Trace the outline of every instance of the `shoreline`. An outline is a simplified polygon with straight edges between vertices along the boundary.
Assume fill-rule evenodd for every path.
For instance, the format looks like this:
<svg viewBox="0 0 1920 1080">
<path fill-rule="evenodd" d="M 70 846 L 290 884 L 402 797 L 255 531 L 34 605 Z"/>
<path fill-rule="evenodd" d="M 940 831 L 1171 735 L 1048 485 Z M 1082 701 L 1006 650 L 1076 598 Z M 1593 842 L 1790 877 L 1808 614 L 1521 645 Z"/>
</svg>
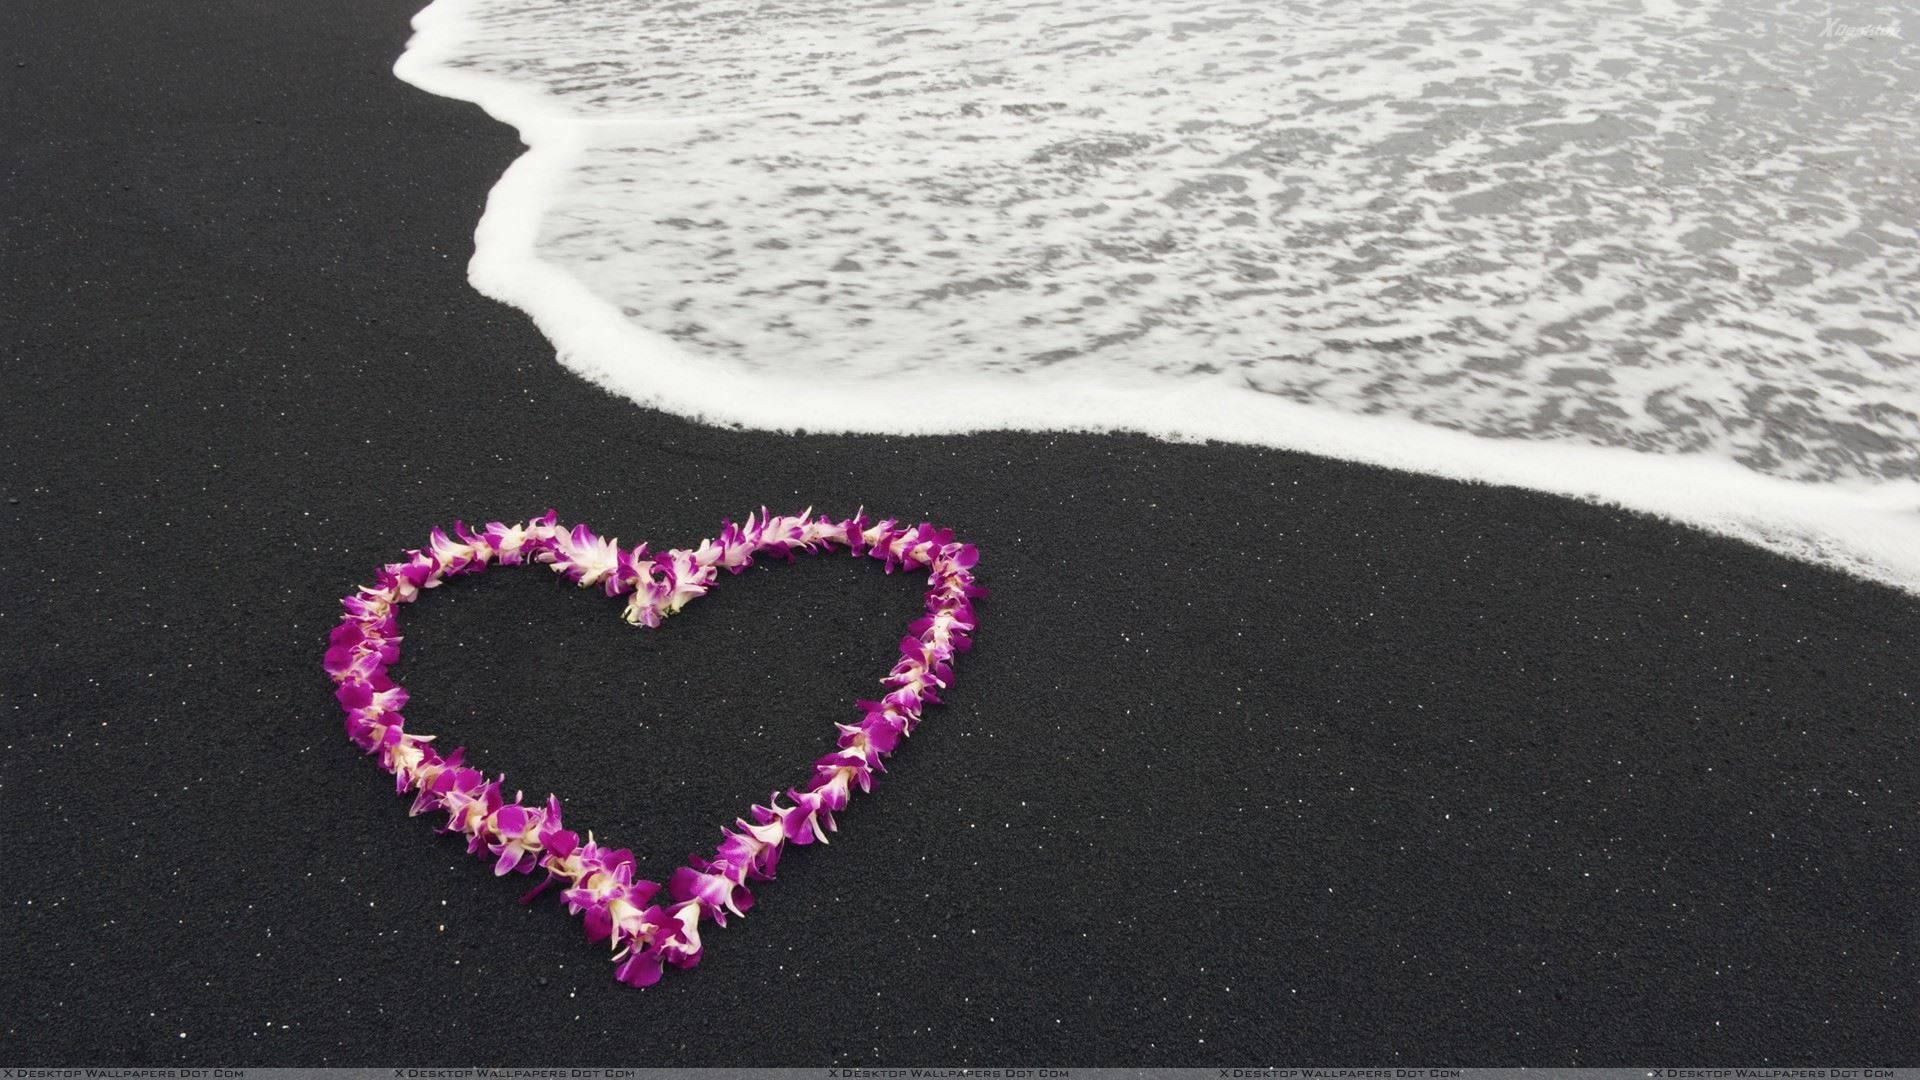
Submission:
<svg viewBox="0 0 1920 1080">
<path fill-rule="evenodd" d="M 1631 512 L 1267 449 L 1117 435 L 787 436 L 698 425 L 615 398 L 564 370 L 525 315 L 473 293 L 464 274 L 482 201 L 520 147 L 508 127 L 392 78 L 412 2 L 349 0 L 326 9 L 22 0 L 6 136 L 10 162 L 4 491 L 8 742 L 0 779 L 19 836 L 5 926 L 16 959 L 0 977 L 0 1054 L 18 1064 L 1121 1065 L 1270 1062 L 1535 1065 L 1908 1063 L 1920 1059 L 1912 914 L 1920 609 L 1911 596 Z M 709 934 L 701 966 L 634 992 L 551 897 L 532 905 L 402 801 L 344 735 L 321 660 L 340 596 L 438 525 L 558 510 L 626 541 L 678 546 L 754 509 L 808 506 L 950 525 L 981 550 L 982 620 L 953 692 L 843 816 L 831 846 L 795 852 L 746 918 Z M 448 587 L 406 613 L 410 717 L 496 771 L 666 870 L 771 789 L 796 783 L 895 648 L 916 587 L 845 560 L 805 560 L 731 583 L 655 633 L 626 627 L 614 602 L 525 573 Z"/>
</svg>

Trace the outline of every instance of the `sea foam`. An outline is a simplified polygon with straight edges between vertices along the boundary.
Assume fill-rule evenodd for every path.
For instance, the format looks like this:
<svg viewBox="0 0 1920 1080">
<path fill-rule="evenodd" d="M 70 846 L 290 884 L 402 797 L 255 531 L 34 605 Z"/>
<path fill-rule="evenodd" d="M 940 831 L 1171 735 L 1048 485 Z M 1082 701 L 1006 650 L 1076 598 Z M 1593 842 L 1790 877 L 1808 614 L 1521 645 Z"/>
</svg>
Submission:
<svg viewBox="0 0 1920 1080">
<path fill-rule="evenodd" d="M 478 290 L 528 311 L 572 370 L 636 401 L 708 421 L 811 431 L 1123 430 L 1282 447 L 1438 475 L 1525 487 L 1644 510 L 1920 593 L 1920 56 L 1901 34 L 1831 35 L 1828 25 L 1890 25 L 1874 6 L 1697 0 L 1542 2 L 1051 0 L 957 9 L 923 0 L 638 4 L 630 0 L 437 0 L 420 14 L 396 73 L 425 90 L 478 103 L 529 145 L 491 192 L 470 270 Z"/>
</svg>

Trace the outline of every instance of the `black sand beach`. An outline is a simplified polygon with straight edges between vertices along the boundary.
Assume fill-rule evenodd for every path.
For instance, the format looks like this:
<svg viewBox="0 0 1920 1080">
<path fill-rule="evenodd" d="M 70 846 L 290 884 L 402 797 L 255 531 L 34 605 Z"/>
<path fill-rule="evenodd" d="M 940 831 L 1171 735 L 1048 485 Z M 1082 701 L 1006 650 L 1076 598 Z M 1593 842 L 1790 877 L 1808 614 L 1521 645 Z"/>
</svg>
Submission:
<svg viewBox="0 0 1920 1080">
<path fill-rule="evenodd" d="M 390 76 L 417 0 L 276 4 L 16 0 L 5 7 L 3 322 L 0 799 L 8 812 L 0 1062 L 9 1065 L 828 1064 L 1917 1065 L 1920 600 L 1624 512 L 1274 452 L 1123 437 L 797 438 L 702 427 L 612 398 L 563 370 L 526 317 L 473 294 L 462 276 L 485 193 L 519 148 L 509 128 Z M 531 905 L 391 792 L 391 781 L 347 743 L 320 660 L 339 596 L 437 525 L 558 510 L 631 542 L 685 544 L 760 505 L 933 519 L 980 546 L 991 599 L 954 691 L 846 814 L 833 844 L 792 853 L 746 920 L 709 932 L 703 965 L 634 992 L 551 898 Z M 885 667 L 919 590 L 867 563 L 819 558 L 734 579 L 657 632 L 625 627 L 616 603 L 526 570 L 456 583 L 405 612 L 409 718 L 533 794 L 561 793 L 571 822 L 631 848 L 659 875 L 776 786 L 793 784 Z"/>
</svg>

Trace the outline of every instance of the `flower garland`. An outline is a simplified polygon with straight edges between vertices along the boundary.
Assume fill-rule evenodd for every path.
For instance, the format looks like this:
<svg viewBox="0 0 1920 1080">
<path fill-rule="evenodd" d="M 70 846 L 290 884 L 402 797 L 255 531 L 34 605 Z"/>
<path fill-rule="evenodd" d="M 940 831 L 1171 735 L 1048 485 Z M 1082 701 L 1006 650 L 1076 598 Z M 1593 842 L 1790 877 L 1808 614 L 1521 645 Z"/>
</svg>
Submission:
<svg viewBox="0 0 1920 1080">
<path fill-rule="evenodd" d="M 348 736 L 395 777 L 397 793 L 415 793 L 410 813 L 446 812 L 443 832 L 463 833 L 470 853 L 493 858 L 495 875 L 546 870 L 543 882 L 520 899 L 524 904 L 557 881 L 569 912 L 583 916 L 590 941 L 610 941 L 618 979 L 635 986 L 652 985 L 667 964 L 691 969 L 702 955 L 699 921 L 743 914 L 753 905 L 747 881 L 771 879 L 786 844 L 825 843 L 854 786 L 869 792 L 875 771 L 951 681 L 955 654 L 968 650 L 975 623 L 973 600 L 985 594 L 971 578 L 978 552 L 927 523 L 902 527 L 891 519 L 869 524 L 862 513 L 837 523 L 811 514 L 771 517 L 763 510 L 695 547 L 649 554 L 644 544 L 629 551 L 579 525 L 566 530 L 551 512 L 522 524 L 491 523 L 477 532 L 456 521 L 454 537 L 435 527 L 428 546 L 382 568 L 373 587 L 361 587 L 342 601 L 347 616 L 332 632 L 323 666 L 336 685 Z M 710 858 L 693 857 L 669 877 L 663 903 L 659 883 L 635 878 L 634 856 L 564 828 L 558 798 L 534 805 L 503 797 L 504 775 L 491 779 L 462 763 L 464 747 L 443 757 L 430 745 L 435 737 L 406 731 L 402 712 L 409 695 L 386 674 L 399 655 L 395 610 L 453 575 L 476 573 L 490 565 L 546 564 L 581 587 L 601 586 L 608 597 L 628 595 L 625 619 L 651 628 L 712 588 L 721 568 L 740 574 L 759 553 L 793 556 L 837 546 L 884 561 L 886 569 L 927 569 L 926 614 L 911 625 L 880 700 L 856 702 L 860 721 L 838 725 L 837 749 L 814 762 L 811 777 L 781 804 L 778 792 L 723 832 L 724 839 Z"/>
</svg>

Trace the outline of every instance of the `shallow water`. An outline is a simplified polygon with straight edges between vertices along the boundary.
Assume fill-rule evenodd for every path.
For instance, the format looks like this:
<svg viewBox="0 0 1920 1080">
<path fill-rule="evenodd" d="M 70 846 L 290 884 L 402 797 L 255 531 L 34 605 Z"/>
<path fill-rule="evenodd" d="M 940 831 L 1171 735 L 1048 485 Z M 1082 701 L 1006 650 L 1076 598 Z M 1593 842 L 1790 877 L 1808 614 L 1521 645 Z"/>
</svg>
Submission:
<svg viewBox="0 0 1920 1080">
<path fill-rule="evenodd" d="M 1026 394 L 1048 397 L 1058 427 L 1139 426 L 1101 405 L 1107 391 L 1159 396 L 1171 432 L 1344 452 L 1303 432 L 1298 410 L 1273 410 L 1271 439 L 1239 397 L 1291 402 L 1326 416 L 1385 416 L 1480 437 L 1507 456 L 1564 445 L 1618 448 L 1798 483 L 1754 489 L 1790 504 L 1800 489 L 1853 493 L 1914 516 L 1920 473 L 1920 52 L 1883 5 L 1758 2 L 1421 3 L 1354 0 L 1265 4 L 1055 0 L 981 7 L 976 15 L 925 2 L 634 4 L 631 0 L 438 0 L 400 71 L 427 88 L 480 100 L 550 156 L 491 206 L 498 260 L 476 283 L 532 311 L 577 369 L 650 403 L 763 425 L 907 431 L 1036 424 Z M 1759 508 L 1746 538 L 1798 531 L 1781 549 L 1862 569 L 1880 556 L 1818 554 L 1875 525 L 1766 524 Z M 1533 480 L 1493 474 L 1441 440 L 1442 471 L 1558 489 L 1545 456 Z M 1643 508 L 1626 473 L 1565 488 Z M 1911 588 L 1920 570 L 1866 569 Z M 1419 440 L 1403 425 L 1375 428 L 1377 439 Z M 677 392 L 706 379 L 726 393 Z"/>
</svg>

